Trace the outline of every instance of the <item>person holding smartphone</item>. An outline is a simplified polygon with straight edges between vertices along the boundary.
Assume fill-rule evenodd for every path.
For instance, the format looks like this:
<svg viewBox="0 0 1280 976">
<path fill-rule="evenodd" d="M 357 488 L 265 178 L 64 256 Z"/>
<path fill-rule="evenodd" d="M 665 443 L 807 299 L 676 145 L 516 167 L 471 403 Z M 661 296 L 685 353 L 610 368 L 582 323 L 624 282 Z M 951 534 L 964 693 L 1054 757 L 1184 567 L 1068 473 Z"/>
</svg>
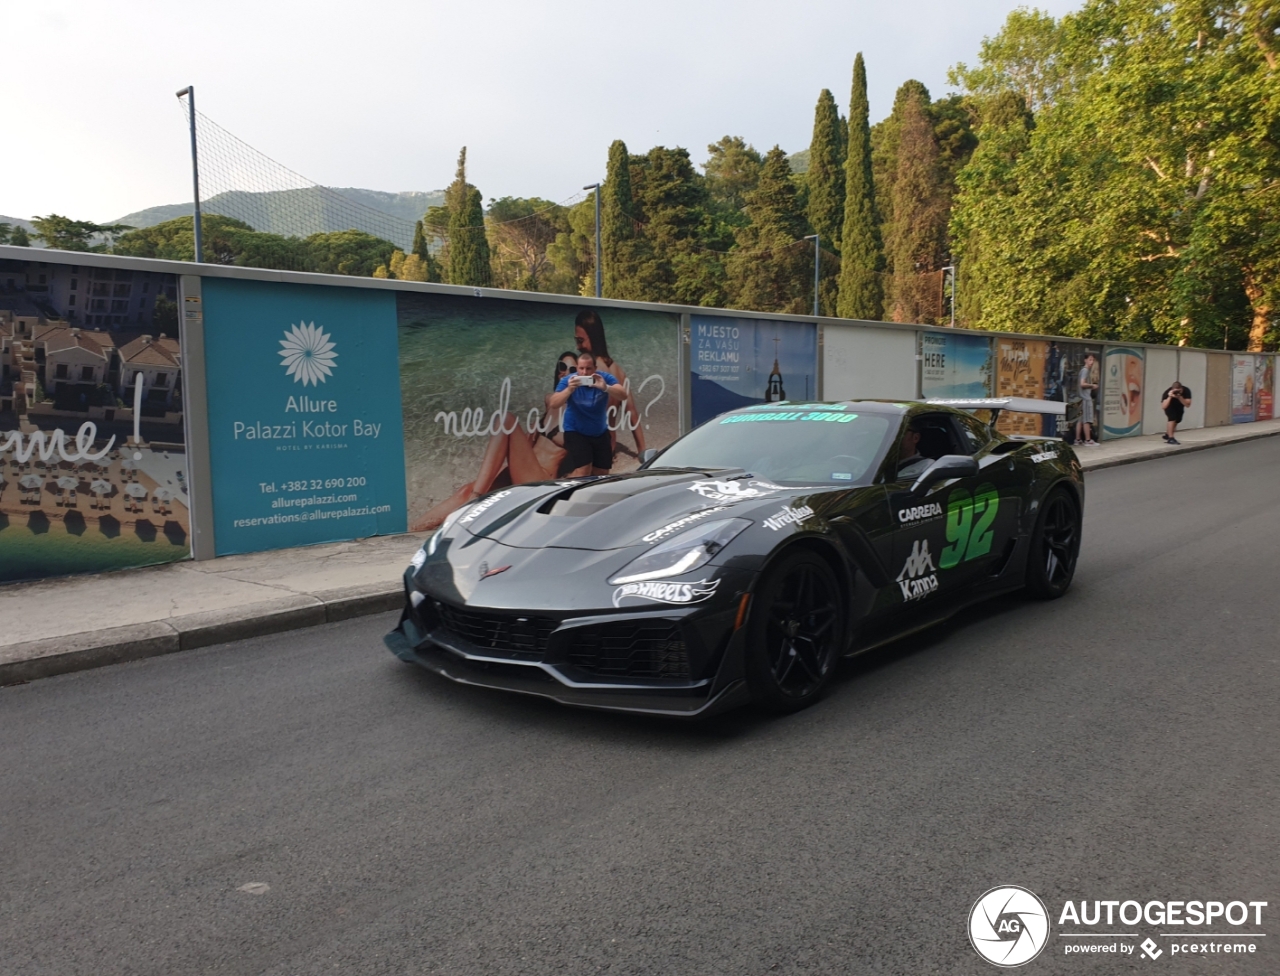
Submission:
<svg viewBox="0 0 1280 976">
<path fill-rule="evenodd" d="M 627 397 L 626 390 L 613 375 L 596 369 L 596 358 L 592 353 L 583 351 L 578 355 L 576 372 L 561 378 L 548 402 L 549 410 L 564 408 L 562 427 L 570 477 L 607 474 L 612 466 L 612 439 L 608 430 L 607 413 L 610 403 L 622 403 Z"/>
<path fill-rule="evenodd" d="M 1167 421 L 1167 430 L 1163 438 L 1166 443 L 1179 446 L 1180 442 L 1174 437 L 1178 424 L 1183 420 L 1185 408 L 1191 405 L 1191 391 L 1177 380 L 1162 394 L 1161 407 L 1165 413 Z"/>
</svg>

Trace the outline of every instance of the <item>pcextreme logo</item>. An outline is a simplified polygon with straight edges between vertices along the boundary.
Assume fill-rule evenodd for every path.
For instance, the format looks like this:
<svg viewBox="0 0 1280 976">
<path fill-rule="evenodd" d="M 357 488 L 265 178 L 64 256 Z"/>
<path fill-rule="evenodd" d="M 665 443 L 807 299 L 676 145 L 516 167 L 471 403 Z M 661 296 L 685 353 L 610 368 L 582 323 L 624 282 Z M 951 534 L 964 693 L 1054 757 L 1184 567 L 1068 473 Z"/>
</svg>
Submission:
<svg viewBox="0 0 1280 976">
<path fill-rule="evenodd" d="M 280 342 L 282 349 L 278 354 L 282 359 L 282 366 L 286 368 L 286 373 L 305 386 L 309 384 L 317 386 L 328 378 L 336 367 L 337 354 L 330 335 L 314 324 L 302 322 L 284 331 L 284 338 Z"/>
</svg>

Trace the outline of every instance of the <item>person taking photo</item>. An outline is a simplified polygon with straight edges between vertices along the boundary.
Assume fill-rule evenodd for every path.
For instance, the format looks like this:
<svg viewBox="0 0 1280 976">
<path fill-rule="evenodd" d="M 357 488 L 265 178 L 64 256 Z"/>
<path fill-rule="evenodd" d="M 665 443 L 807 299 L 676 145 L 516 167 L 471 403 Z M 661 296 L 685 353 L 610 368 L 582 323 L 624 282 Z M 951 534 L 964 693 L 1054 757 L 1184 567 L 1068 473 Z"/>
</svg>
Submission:
<svg viewBox="0 0 1280 976">
<path fill-rule="evenodd" d="M 1163 438 L 1166 443 L 1177 446 L 1180 442 L 1174 437 L 1178 424 L 1183 420 L 1185 408 L 1190 406 L 1192 398 L 1190 389 L 1176 380 L 1161 396 L 1161 407 L 1166 415 L 1167 423 L 1167 428 Z"/>
<path fill-rule="evenodd" d="M 548 401 L 549 410 L 564 408 L 562 427 L 570 477 L 607 474 L 612 466 L 612 441 L 607 422 L 607 412 L 611 402 L 620 403 L 628 397 L 626 390 L 613 375 L 596 369 L 596 357 L 590 352 L 583 351 L 577 358 L 576 372 L 562 378 Z"/>
</svg>

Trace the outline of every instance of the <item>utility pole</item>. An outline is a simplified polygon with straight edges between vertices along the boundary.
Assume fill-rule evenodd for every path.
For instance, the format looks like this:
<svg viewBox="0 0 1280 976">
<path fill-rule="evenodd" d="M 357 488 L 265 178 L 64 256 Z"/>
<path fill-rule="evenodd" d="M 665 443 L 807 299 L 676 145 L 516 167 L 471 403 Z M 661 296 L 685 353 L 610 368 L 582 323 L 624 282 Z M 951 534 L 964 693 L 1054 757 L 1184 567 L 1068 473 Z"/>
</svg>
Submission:
<svg viewBox="0 0 1280 976">
<path fill-rule="evenodd" d="M 199 188 L 195 98 L 193 86 L 188 86 L 175 93 L 179 99 L 187 96 L 189 113 L 193 187 L 194 211 L 193 225 L 194 229 L 194 259 L 196 263 L 202 263 L 202 226 Z"/>
<path fill-rule="evenodd" d="M 804 236 L 805 241 L 811 239 L 814 241 L 814 280 L 813 313 L 816 318 L 820 317 L 819 283 L 820 279 L 820 234 L 816 234 Z"/>
<path fill-rule="evenodd" d="M 597 183 L 583 187 L 584 190 L 594 190 L 595 200 L 595 297 L 602 298 L 602 253 L 601 230 L 601 184 Z"/>
<path fill-rule="evenodd" d="M 950 327 L 955 328 L 955 310 L 956 288 L 956 265 L 950 265 L 940 269 L 945 273 L 949 272 L 951 280 L 950 301 Z"/>
</svg>

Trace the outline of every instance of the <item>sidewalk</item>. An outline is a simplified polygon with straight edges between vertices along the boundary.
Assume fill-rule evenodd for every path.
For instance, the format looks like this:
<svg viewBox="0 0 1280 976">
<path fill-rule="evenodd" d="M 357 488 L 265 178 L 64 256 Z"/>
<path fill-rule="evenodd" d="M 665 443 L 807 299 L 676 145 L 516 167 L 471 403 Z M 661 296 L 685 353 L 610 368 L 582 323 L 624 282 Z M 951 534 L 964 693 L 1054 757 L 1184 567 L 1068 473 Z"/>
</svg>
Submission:
<svg viewBox="0 0 1280 976">
<path fill-rule="evenodd" d="M 260 635 L 301 628 L 400 608 L 402 597 L 401 576 L 422 536 L 402 535 L 102 574 L 0 586 L 0 685 L 8 684 Z M 1109 442 L 1095 448 L 1078 449 L 1085 470 L 1149 460 L 1280 433 L 1280 420 L 1195 430 L 1178 435 L 1183 446 L 1169 447 L 1156 435 Z"/>
</svg>

